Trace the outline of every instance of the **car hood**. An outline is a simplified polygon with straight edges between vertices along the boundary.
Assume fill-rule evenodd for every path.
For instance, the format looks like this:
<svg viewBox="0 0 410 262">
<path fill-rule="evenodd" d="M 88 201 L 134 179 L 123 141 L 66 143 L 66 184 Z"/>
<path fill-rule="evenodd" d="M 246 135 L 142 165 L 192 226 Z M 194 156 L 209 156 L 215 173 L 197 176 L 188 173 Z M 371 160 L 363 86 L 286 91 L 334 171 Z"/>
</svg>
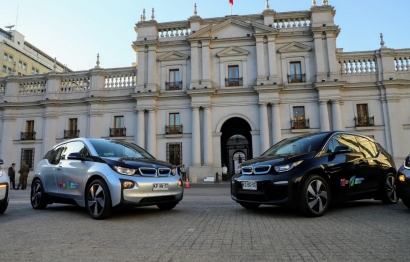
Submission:
<svg viewBox="0 0 410 262">
<path fill-rule="evenodd" d="M 109 157 L 104 157 L 100 158 L 102 159 L 108 164 L 115 165 L 119 165 L 124 167 L 133 168 L 149 167 L 152 168 L 171 168 L 171 170 L 173 166 L 170 163 L 163 161 L 155 159 L 139 158 L 129 158 Z"/>
<path fill-rule="evenodd" d="M 285 164 L 291 162 L 312 158 L 315 154 L 315 152 L 309 152 L 311 153 L 301 154 L 292 154 L 282 155 L 266 156 L 254 158 L 241 163 L 242 166 L 257 165 L 265 165 L 263 164 L 272 165 Z"/>
</svg>

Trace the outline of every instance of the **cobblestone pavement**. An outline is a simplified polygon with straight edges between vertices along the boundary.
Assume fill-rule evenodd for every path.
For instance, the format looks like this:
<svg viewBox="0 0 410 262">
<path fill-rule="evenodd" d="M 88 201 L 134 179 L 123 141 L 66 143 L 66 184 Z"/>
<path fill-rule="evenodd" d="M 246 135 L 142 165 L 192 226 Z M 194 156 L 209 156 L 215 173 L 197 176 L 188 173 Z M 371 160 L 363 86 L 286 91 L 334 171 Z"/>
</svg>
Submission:
<svg viewBox="0 0 410 262">
<path fill-rule="evenodd" d="M 29 202 L 29 190 L 11 191 L 10 205 L 5 214 L 0 215 L 0 261 L 410 261 L 410 211 L 401 202 L 395 205 L 384 205 L 379 201 L 369 200 L 352 202 L 333 208 L 321 218 L 305 218 L 297 212 L 278 207 L 263 206 L 257 210 L 251 211 L 243 208 L 230 199 L 229 184 L 214 185 L 192 185 L 191 189 L 186 189 L 183 201 L 172 211 L 161 211 L 155 207 L 146 207 L 118 212 L 106 220 L 100 221 L 92 220 L 83 208 L 66 205 L 49 205 L 46 210 L 33 210 Z"/>
</svg>

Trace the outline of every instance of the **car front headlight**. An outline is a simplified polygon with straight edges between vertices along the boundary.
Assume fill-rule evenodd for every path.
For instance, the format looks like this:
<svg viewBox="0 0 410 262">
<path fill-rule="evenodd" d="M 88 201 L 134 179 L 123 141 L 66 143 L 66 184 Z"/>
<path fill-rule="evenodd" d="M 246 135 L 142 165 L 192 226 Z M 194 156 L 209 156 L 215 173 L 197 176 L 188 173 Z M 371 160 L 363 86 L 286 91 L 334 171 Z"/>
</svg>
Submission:
<svg viewBox="0 0 410 262">
<path fill-rule="evenodd" d="M 275 171 L 279 173 L 285 172 L 289 171 L 303 162 L 303 160 L 298 161 L 293 163 L 289 163 L 284 165 L 275 166 Z"/>
<path fill-rule="evenodd" d="M 119 173 L 125 175 L 134 175 L 136 171 L 136 169 L 127 168 L 119 166 L 114 166 L 114 170 Z"/>
</svg>

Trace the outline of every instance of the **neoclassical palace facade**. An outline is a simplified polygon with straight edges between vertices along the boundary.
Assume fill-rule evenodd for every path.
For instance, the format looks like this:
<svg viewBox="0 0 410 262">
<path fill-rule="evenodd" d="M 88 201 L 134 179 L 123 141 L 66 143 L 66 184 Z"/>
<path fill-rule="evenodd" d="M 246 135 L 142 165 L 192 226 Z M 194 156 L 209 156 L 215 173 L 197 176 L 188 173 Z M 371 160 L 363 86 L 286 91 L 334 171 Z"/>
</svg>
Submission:
<svg viewBox="0 0 410 262">
<path fill-rule="evenodd" d="M 258 156 L 279 140 L 302 134 L 333 130 L 352 130 L 374 137 L 394 156 L 398 165 L 410 151 L 410 53 L 410 49 L 391 49 L 386 46 L 381 35 L 380 49 L 360 52 L 345 52 L 336 46 L 336 40 L 341 28 L 334 24 L 335 9 L 324 1 L 322 5 L 312 5 L 311 10 L 279 13 L 267 7 L 261 14 L 202 19 L 196 12 L 188 20 L 162 23 L 156 22 L 153 10 L 151 19 L 146 18 L 145 10 L 135 28 L 137 36 L 133 46 L 136 53 L 136 63 L 131 67 L 105 69 L 100 66 L 98 58 L 95 67 L 87 71 L 60 73 L 56 71 L 41 75 L 27 76 L 12 75 L 0 79 L 0 156 L 8 165 L 15 161 L 18 165 L 24 159 L 34 166 L 54 144 L 77 136 L 110 138 L 133 142 L 143 147 L 157 158 L 187 166 L 192 183 L 220 172 L 225 163 L 232 173 L 241 161 Z"/>
</svg>

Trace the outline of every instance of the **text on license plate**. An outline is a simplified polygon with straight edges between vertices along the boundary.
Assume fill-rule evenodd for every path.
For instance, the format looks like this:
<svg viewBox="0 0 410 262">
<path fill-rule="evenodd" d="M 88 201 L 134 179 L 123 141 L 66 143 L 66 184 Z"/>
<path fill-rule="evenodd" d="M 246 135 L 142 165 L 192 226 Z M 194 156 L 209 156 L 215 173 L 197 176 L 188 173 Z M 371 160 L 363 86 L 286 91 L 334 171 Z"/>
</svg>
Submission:
<svg viewBox="0 0 410 262">
<path fill-rule="evenodd" d="M 168 190 L 168 183 L 154 183 L 153 185 L 153 189 L 154 191 L 159 190 Z"/>
<path fill-rule="evenodd" d="M 251 190 L 257 190 L 257 182 L 242 182 L 242 189 Z"/>
</svg>

